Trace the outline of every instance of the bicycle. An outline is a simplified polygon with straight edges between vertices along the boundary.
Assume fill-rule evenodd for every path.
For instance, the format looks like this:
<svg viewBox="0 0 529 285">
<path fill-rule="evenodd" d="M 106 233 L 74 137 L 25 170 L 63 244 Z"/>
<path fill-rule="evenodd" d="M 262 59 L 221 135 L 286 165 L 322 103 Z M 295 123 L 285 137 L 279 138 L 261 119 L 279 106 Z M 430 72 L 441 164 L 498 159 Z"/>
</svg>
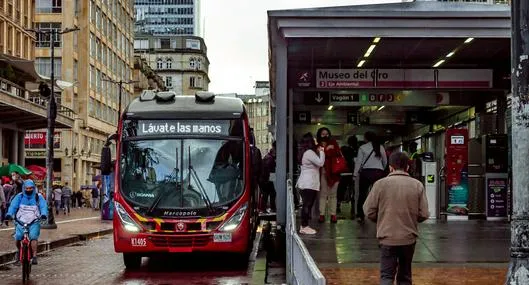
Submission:
<svg viewBox="0 0 529 285">
<path fill-rule="evenodd" d="M 17 219 L 14 219 L 16 223 L 23 227 L 23 238 L 21 242 L 21 248 L 19 252 L 19 260 L 22 266 L 22 275 L 23 283 L 29 282 L 29 276 L 30 276 L 33 253 L 31 246 L 31 242 L 29 238 L 29 230 L 30 226 L 36 222 L 40 222 L 39 217 L 30 223 L 23 223 Z"/>
</svg>

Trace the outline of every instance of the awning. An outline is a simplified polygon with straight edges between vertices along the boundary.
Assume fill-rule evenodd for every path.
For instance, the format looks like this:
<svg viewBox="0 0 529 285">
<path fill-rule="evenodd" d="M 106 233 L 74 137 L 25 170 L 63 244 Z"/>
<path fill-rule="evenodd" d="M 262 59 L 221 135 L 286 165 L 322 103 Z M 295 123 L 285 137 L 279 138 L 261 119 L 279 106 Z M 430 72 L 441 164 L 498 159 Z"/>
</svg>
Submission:
<svg viewBox="0 0 529 285">
<path fill-rule="evenodd" d="M 36 72 L 35 68 L 34 61 L 32 61 L 15 57 L 5 54 L 0 54 L 0 62 L 5 62 L 22 73 L 23 78 L 22 79 L 26 81 L 38 81 L 42 77 Z"/>
<path fill-rule="evenodd" d="M 33 92 L 38 89 L 38 83 L 43 82 L 47 83 L 51 82 L 51 78 L 40 74 L 35 70 L 35 62 L 28 60 L 15 57 L 5 54 L 0 54 L 0 62 L 4 62 L 10 65 L 15 69 L 18 70 L 22 80 L 30 82 L 35 82 L 35 84 L 31 84 L 36 86 L 36 88 L 28 88 Z M 57 91 L 61 91 L 65 89 L 73 86 L 75 84 L 65 81 L 55 79 L 55 87 Z"/>
</svg>

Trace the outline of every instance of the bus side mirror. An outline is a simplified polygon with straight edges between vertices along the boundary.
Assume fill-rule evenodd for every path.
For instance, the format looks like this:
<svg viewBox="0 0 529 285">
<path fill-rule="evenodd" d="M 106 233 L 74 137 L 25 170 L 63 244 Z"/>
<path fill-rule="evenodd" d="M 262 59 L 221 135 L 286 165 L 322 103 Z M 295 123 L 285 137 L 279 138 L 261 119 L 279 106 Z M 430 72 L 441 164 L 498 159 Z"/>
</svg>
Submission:
<svg viewBox="0 0 529 285">
<path fill-rule="evenodd" d="M 101 155 L 101 164 L 100 168 L 102 176 L 103 175 L 109 175 L 112 171 L 111 151 L 109 146 L 105 146 L 102 148 Z"/>
</svg>

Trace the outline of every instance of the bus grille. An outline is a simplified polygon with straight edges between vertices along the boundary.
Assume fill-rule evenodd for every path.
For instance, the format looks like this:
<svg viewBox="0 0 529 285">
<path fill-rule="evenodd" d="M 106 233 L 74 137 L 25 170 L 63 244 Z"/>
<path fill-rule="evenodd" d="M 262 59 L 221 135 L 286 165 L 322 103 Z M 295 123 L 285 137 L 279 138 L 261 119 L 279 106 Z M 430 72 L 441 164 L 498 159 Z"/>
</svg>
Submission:
<svg viewBox="0 0 529 285">
<path fill-rule="evenodd" d="M 153 244 L 158 247 L 202 247 L 207 245 L 211 241 L 212 237 L 210 236 L 197 236 L 193 237 L 189 236 L 153 236 L 149 238 Z"/>
</svg>

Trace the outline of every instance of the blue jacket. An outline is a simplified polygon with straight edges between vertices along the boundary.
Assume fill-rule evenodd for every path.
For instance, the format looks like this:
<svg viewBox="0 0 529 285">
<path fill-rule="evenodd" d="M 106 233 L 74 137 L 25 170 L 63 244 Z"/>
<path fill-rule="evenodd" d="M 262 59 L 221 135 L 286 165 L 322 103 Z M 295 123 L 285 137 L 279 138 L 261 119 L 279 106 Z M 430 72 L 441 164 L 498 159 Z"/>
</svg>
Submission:
<svg viewBox="0 0 529 285">
<path fill-rule="evenodd" d="M 36 187 L 34 187 L 34 190 L 28 195 L 25 190 L 15 196 L 12 201 L 6 215 L 13 217 L 15 217 L 20 205 L 24 205 L 33 206 L 37 205 L 36 195 L 39 195 L 39 204 L 38 206 L 40 211 L 40 215 L 48 216 L 48 209 L 47 204 L 45 199 L 41 194 L 37 194 Z M 24 186 L 28 186 L 25 184 L 31 184 L 32 180 L 31 183 L 25 183 Z"/>
</svg>

